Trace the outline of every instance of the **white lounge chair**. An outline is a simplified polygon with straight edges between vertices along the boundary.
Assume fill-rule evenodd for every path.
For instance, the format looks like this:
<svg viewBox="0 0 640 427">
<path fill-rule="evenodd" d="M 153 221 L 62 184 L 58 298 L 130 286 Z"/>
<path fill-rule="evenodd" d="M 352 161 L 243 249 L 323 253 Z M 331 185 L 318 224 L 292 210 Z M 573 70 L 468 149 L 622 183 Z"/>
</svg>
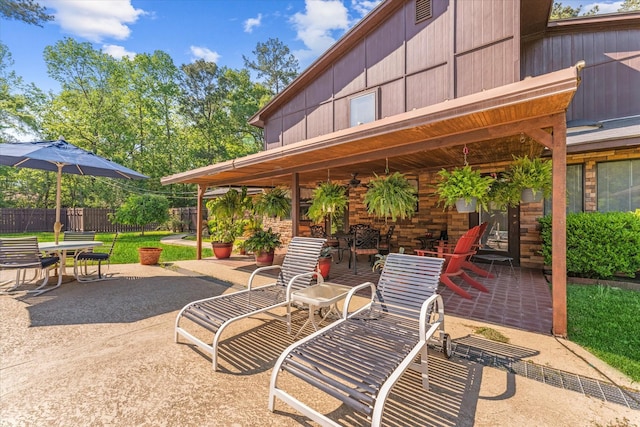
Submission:
<svg viewBox="0 0 640 427">
<path fill-rule="evenodd" d="M 282 265 L 275 265 L 256 269 L 249 278 L 248 286 L 246 290 L 195 301 L 184 307 L 177 316 L 175 327 L 175 340 L 182 336 L 211 355 L 212 359 L 213 369 L 217 370 L 217 348 L 220 337 L 225 328 L 235 321 L 262 313 L 268 314 L 279 320 L 285 321 L 288 325 L 288 332 L 291 333 L 291 309 L 290 302 L 291 292 L 310 285 L 315 272 L 321 249 L 325 243 L 325 239 L 294 237 L 288 247 Z M 182 323 L 186 319 L 197 325 L 214 333 L 212 344 L 206 343 L 185 329 Z M 275 283 L 253 288 L 252 283 L 256 274 L 271 269 L 281 269 Z M 286 316 L 279 316 L 267 312 L 280 307 L 287 307 Z M 318 273 L 318 281 L 322 281 L 322 277 Z"/>
<path fill-rule="evenodd" d="M 280 387 L 281 375 L 286 372 L 306 382 L 368 417 L 372 426 L 380 426 L 386 399 L 393 386 L 407 368 L 411 367 L 421 372 L 424 387 L 428 389 L 427 352 L 427 343 L 431 340 L 439 342 L 448 358 L 451 354 L 451 339 L 444 331 L 444 311 L 442 299 L 436 292 L 444 259 L 392 253 L 388 255 L 377 286 L 368 282 L 353 289 L 346 297 L 342 319 L 295 343 L 285 350 L 274 366 L 270 382 L 269 410 L 274 411 L 276 397 L 323 426 L 339 426 L 338 422 L 313 409 Z M 352 314 L 348 313 L 350 301 L 355 293 L 368 287 L 372 290 L 371 302 Z M 413 362 L 420 355 L 420 363 Z M 322 398 L 316 394 L 315 399 Z"/>
</svg>

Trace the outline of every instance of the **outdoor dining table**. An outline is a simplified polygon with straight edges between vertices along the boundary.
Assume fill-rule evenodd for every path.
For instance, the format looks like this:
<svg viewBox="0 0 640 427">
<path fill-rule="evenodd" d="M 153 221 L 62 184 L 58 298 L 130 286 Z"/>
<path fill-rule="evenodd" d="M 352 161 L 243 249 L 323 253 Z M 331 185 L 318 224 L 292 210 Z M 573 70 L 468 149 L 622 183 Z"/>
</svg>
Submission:
<svg viewBox="0 0 640 427">
<path fill-rule="evenodd" d="M 60 259 L 60 273 L 62 276 L 66 275 L 66 260 L 68 251 L 85 251 L 103 245 L 104 242 L 92 240 L 90 241 L 60 241 L 56 244 L 55 242 L 39 242 L 38 245 L 40 251 L 46 253 L 55 253 Z"/>
</svg>

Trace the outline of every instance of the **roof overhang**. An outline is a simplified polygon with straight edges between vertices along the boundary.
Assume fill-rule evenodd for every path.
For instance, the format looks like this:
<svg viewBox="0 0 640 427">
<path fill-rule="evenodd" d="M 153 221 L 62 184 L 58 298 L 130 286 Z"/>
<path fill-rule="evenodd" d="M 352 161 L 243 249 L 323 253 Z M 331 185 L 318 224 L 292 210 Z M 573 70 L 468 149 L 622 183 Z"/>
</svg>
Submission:
<svg viewBox="0 0 640 427">
<path fill-rule="evenodd" d="M 326 179 L 329 169 L 332 179 L 347 179 L 353 171 L 383 173 L 388 163 L 390 170 L 400 170 L 448 167 L 461 164 L 461 155 L 455 147 L 465 144 L 475 144 L 468 162 L 475 164 L 508 161 L 515 155 L 535 155 L 541 152 L 543 146 L 529 138 L 522 137 L 529 131 L 534 135 L 552 126 L 559 114 L 564 114 L 579 84 L 579 72 L 584 63 L 569 68 L 478 93 L 458 98 L 292 144 L 162 178 L 162 184 L 191 183 L 213 186 L 240 185 L 259 186 L 290 185 L 292 173 L 298 173 L 300 183 L 311 183 Z"/>
</svg>

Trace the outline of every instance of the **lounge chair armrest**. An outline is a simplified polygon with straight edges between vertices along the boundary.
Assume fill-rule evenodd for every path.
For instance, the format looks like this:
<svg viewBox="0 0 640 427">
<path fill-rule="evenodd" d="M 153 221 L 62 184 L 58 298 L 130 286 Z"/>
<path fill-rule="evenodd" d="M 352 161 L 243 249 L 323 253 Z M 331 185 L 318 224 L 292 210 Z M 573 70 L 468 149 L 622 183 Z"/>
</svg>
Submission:
<svg viewBox="0 0 640 427">
<path fill-rule="evenodd" d="M 434 294 L 426 300 L 425 300 L 421 307 L 420 316 L 420 336 L 428 341 L 437 329 L 444 329 L 444 306 L 442 297 L 438 294 Z M 429 325 L 429 329 L 427 329 L 427 325 Z"/>
<path fill-rule="evenodd" d="M 318 284 L 323 283 L 323 279 L 321 275 L 316 271 L 312 271 L 312 272 L 301 273 L 294 276 L 293 276 L 287 284 L 287 300 L 290 300 L 291 294 L 294 290 L 293 288 L 293 284 L 298 280 L 302 278 L 308 277 L 312 277 L 317 275 L 318 279 Z"/>
<path fill-rule="evenodd" d="M 376 286 L 373 282 L 366 282 L 361 284 L 354 287 L 350 290 L 345 298 L 343 309 L 343 318 L 346 319 L 349 315 L 349 308 L 351 301 L 352 297 L 358 292 L 363 289 L 369 287 L 371 291 L 371 301 L 367 304 L 366 304 L 355 312 L 354 314 L 364 309 L 368 306 L 370 306 L 375 296 L 375 292 Z"/>
<path fill-rule="evenodd" d="M 272 265 L 270 266 L 266 266 L 257 268 L 250 276 L 247 287 L 248 287 L 249 291 L 252 287 L 253 280 L 256 275 L 264 271 L 277 269 L 281 269 L 283 267 L 280 265 Z"/>
</svg>

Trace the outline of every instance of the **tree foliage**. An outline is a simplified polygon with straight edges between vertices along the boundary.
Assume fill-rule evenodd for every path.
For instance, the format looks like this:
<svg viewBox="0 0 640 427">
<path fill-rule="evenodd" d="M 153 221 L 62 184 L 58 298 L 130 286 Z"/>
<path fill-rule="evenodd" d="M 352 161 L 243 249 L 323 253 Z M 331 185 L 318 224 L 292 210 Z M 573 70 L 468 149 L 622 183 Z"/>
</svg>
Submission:
<svg viewBox="0 0 640 427">
<path fill-rule="evenodd" d="M 0 0 L 0 16 L 8 20 L 16 20 L 24 22 L 28 24 L 36 25 L 41 27 L 46 22 L 54 19 L 53 15 L 48 14 L 45 7 L 32 0 Z"/>
<path fill-rule="evenodd" d="M 562 5 L 562 2 L 556 1 L 553 4 L 550 19 L 553 20 L 563 19 L 576 17 L 581 15 L 584 16 L 596 15 L 599 11 L 599 7 L 597 5 L 595 6 L 587 12 L 581 14 L 582 4 L 576 8 L 569 6 Z"/>
<path fill-rule="evenodd" d="M 295 79 L 298 74 L 299 64 L 297 60 L 286 45 L 277 38 L 270 38 L 264 43 L 258 42 L 253 53 L 255 60 L 251 60 L 243 55 L 245 66 L 257 72 L 258 78 L 264 78 L 264 85 L 271 91 L 272 95 L 276 95 L 282 91 L 285 87 Z"/>
<path fill-rule="evenodd" d="M 640 11 L 640 0 L 624 0 L 618 11 L 621 12 Z"/>
<path fill-rule="evenodd" d="M 111 221 L 118 224 L 131 225 L 142 227 L 152 223 L 166 223 L 169 219 L 169 202 L 165 197 L 145 194 L 147 195 L 135 195 L 128 198 L 123 205 L 119 207 L 115 213 L 110 217 Z M 141 234 L 144 235 L 144 228 L 142 228 Z"/>
</svg>

